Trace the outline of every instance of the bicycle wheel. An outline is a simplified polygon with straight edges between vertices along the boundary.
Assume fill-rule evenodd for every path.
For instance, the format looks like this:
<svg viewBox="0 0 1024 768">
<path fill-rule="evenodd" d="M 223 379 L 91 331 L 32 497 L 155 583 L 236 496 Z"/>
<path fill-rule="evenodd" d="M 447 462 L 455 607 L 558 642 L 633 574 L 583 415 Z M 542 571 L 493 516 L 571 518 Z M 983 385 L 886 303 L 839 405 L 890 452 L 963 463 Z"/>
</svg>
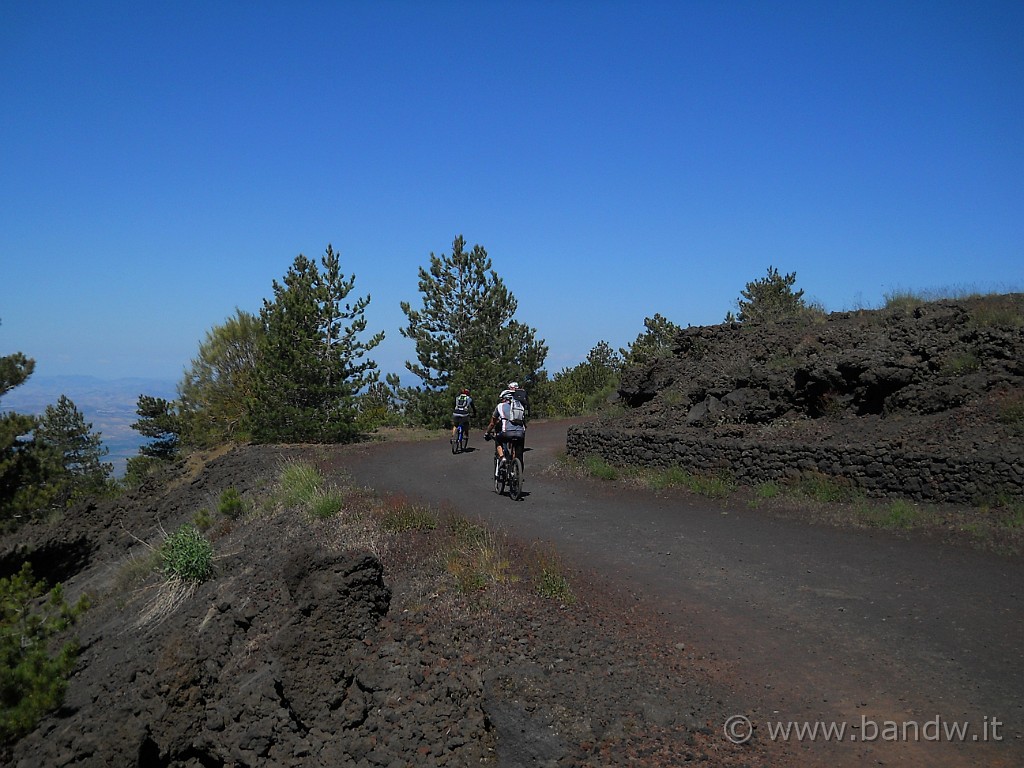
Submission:
<svg viewBox="0 0 1024 768">
<path fill-rule="evenodd" d="M 522 492 L 523 467 L 520 459 L 516 457 L 513 462 L 509 464 L 509 497 L 517 501 L 521 498 Z"/>
<path fill-rule="evenodd" d="M 457 432 L 455 437 L 450 440 L 452 453 L 454 454 L 458 453 L 459 445 L 459 441 L 460 439 Z"/>
<path fill-rule="evenodd" d="M 494 487 L 497 494 L 500 494 L 504 493 L 506 483 L 507 471 L 499 466 L 498 475 L 495 479 Z"/>
</svg>

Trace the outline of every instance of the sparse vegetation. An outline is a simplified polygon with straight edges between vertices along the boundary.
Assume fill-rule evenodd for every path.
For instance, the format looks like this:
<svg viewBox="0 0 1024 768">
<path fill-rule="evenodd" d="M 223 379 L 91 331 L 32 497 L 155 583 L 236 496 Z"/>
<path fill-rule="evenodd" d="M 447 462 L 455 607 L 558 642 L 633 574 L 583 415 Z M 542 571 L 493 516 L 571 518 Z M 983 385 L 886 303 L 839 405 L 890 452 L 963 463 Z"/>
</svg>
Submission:
<svg viewBox="0 0 1024 768">
<path fill-rule="evenodd" d="M 571 604 L 576 601 L 572 591 L 560 555 L 552 548 L 548 547 L 537 550 L 535 556 L 536 560 L 535 567 L 537 572 L 535 578 L 537 592 L 544 598 L 554 600 L 564 604 Z"/>
<path fill-rule="evenodd" d="M 847 502 L 856 499 L 860 494 L 849 482 L 842 478 L 833 477 L 817 471 L 802 472 L 797 480 L 788 487 L 791 492 L 822 503 Z"/>
<path fill-rule="evenodd" d="M 461 594 L 472 594 L 495 584 L 504 584 L 514 579 L 511 569 L 512 563 L 507 549 L 501 537 L 488 529 L 467 523 L 460 523 L 449 529 L 453 534 L 452 544 L 441 555 L 445 570 L 455 579 L 456 587 Z"/>
<path fill-rule="evenodd" d="M 981 367 L 981 363 L 976 354 L 972 351 L 962 351 L 955 354 L 943 361 L 942 370 L 947 376 L 960 376 L 975 372 Z"/>
<path fill-rule="evenodd" d="M 883 295 L 884 301 L 884 309 L 892 311 L 905 311 L 916 307 L 928 302 L 928 300 L 923 293 L 898 288 L 887 292 Z"/>
<path fill-rule="evenodd" d="M 381 523 L 383 530 L 393 533 L 399 533 L 409 531 L 430 531 L 438 528 L 438 521 L 436 515 L 428 509 L 405 502 L 385 511 Z"/>
<path fill-rule="evenodd" d="M 587 472 L 592 476 L 604 480 L 612 481 L 618 479 L 619 475 L 619 470 L 602 458 L 597 456 L 589 456 L 584 459 L 584 465 Z"/>
<path fill-rule="evenodd" d="M 1020 300 L 1010 296 L 994 296 L 978 303 L 970 312 L 976 325 L 982 328 L 1019 328 L 1024 327 L 1024 304 Z"/>
<path fill-rule="evenodd" d="M 923 518 L 917 507 L 907 500 L 896 499 L 883 506 L 869 507 L 862 512 L 862 517 L 869 526 L 890 529 L 907 530 L 912 528 Z"/>
<path fill-rule="evenodd" d="M 1024 425 L 1024 392 L 1018 391 L 1012 391 L 1010 392 L 1004 392 L 999 394 L 998 417 L 1001 422 L 1018 426 Z"/>
</svg>

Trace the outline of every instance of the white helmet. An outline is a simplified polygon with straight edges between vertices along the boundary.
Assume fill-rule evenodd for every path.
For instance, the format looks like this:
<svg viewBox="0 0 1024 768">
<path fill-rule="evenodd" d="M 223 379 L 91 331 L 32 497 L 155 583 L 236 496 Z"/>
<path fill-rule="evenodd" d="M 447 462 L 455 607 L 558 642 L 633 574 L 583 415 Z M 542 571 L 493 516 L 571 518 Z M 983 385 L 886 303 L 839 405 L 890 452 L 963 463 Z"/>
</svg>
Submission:
<svg viewBox="0 0 1024 768">
<path fill-rule="evenodd" d="M 510 389 L 504 389 L 499 396 L 499 399 L 503 401 L 510 400 L 514 399 L 514 392 Z"/>
<path fill-rule="evenodd" d="M 517 390 L 519 387 L 518 383 L 514 381 L 513 381 L 508 384 L 508 389 L 511 390 Z"/>
</svg>

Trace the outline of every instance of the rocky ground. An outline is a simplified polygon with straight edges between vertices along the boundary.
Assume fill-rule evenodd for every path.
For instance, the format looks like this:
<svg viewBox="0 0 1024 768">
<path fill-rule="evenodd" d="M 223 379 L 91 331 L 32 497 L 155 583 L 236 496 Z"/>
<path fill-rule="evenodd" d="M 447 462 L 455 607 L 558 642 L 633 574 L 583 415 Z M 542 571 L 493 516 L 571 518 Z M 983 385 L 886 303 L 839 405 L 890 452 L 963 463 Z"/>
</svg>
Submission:
<svg viewBox="0 0 1024 768">
<path fill-rule="evenodd" d="M 64 583 L 71 599 L 88 592 L 94 604 L 75 629 L 83 648 L 63 706 L 5 753 L 3 763 L 16 766 L 367 766 L 492 764 L 501 766 L 730 765 L 784 765 L 785 755 L 777 745 L 731 745 L 719 732 L 726 706 L 699 660 L 659 633 L 656 619 L 591 574 L 568 573 L 573 591 L 543 598 L 537 589 L 543 565 L 558 577 L 557 554 L 537 552 L 496 534 L 445 524 L 442 511 L 429 511 L 441 524 L 395 525 L 395 519 L 420 520 L 411 502 L 351 489 L 343 513 L 320 522 L 275 497 L 274 483 L 283 461 L 296 459 L 343 467 L 344 459 L 323 448 L 243 447 L 189 466 L 122 498 L 74 511 L 59 527 L 31 526 L 5 542 L 0 568 L 7 575 L 29 557 L 39 576 Z M 251 513 L 237 520 L 217 519 L 209 532 L 218 554 L 215 577 L 193 591 L 172 589 L 153 569 L 151 547 L 201 508 L 215 509 L 220 493 L 231 486 L 251 502 Z M 470 580 L 455 566 L 467 548 L 484 552 L 495 561 Z"/>
<path fill-rule="evenodd" d="M 898 305 L 888 309 L 848 312 L 755 325 L 737 324 L 684 328 L 670 352 L 628 372 L 620 387 L 625 410 L 610 417 L 616 425 L 758 439 L 798 439 L 808 443 L 832 442 L 912 445 L 923 451 L 1020 449 L 1024 427 L 1024 294 L 1010 294 Z"/>
</svg>

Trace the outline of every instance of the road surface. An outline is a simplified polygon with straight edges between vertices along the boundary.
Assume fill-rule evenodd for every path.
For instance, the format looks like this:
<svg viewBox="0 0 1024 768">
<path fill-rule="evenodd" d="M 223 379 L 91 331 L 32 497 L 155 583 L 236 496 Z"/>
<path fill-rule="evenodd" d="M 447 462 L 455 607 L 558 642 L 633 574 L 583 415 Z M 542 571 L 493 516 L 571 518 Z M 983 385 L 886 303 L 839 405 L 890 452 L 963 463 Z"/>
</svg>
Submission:
<svg viewBox="0 0 1024 768">
<path fill-rule="evenodd" d="M 741 738 L 748 721 L 757 739 L 782 738 L 782 728 L 818 728 L 815 739 L 791 729 L 789 738 L 810 765 L 1024 765 L 1024 561 L 880 532 L 845 530 L 776 517 L 745 507 L 703 500 L 681 493 L 654 493 L 588 478 L 568 478 L 545 470 L 564 451 L 567 422 L 532 423 L 528 429 L 525 496 L 519 503 L 494 494 L 491 478 L 492 446 L 474 431 L 469 453 L 453 457 L 446 440 L 368 444 L 353 450 L 348 468 L 356 482 L 384 491 L 397 491 L 503 528 L 518 538 L 551 542 L 582 574 L 593 573 L 636 596 L 638 603 L 667 621 L 669 641 L 702 660 L 720 681 L 725 699 L 737 706 L 734 737 Z"/>
</svg>

